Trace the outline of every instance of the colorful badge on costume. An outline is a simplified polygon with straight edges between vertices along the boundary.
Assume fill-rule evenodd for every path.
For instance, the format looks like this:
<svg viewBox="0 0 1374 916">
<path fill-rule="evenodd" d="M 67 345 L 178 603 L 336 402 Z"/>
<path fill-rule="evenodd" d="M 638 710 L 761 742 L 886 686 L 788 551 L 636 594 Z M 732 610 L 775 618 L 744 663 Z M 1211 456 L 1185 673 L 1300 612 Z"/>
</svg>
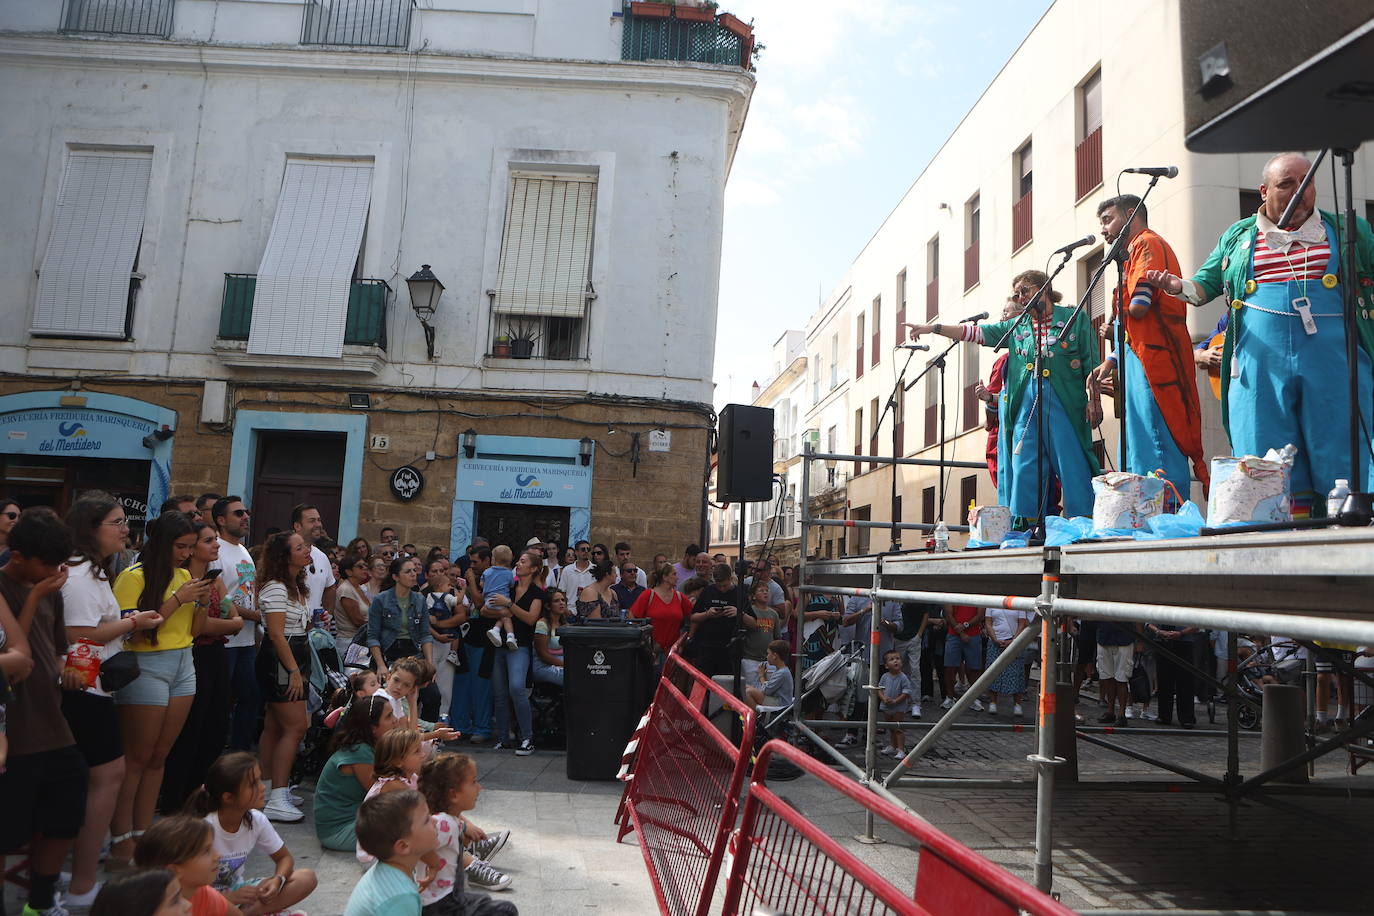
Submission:
<svg viewBox="0 0 1374 916">
<path fill-rule="evenodd" d="M 1254 279 L 1250 279 L 1245 282 L 1244 291 L 1246 295 L 1253 295 L 1257 290 L 1257 283 Z"/>
<path fill-rule="evenodd" d="M 1321 279 L 1322 286 L 1328 289 L 1332 289 L 1336 287 L 1338 283 L 1336 275 L 1327 272 Z"/>
<path fill-rule="evenodd" d="M 1075 370 L 1079 369 L 1081 366 L 1081 361 L 1076 358 L 1070 361 L 1070 367 Z"/>
<path fill-rule="evenodd" d="M 1239 247 L 1243 250 L 1247 250 L 1250 248 L 1251 242 L 1249 237 L 1241 239 Z"/>
</svg>

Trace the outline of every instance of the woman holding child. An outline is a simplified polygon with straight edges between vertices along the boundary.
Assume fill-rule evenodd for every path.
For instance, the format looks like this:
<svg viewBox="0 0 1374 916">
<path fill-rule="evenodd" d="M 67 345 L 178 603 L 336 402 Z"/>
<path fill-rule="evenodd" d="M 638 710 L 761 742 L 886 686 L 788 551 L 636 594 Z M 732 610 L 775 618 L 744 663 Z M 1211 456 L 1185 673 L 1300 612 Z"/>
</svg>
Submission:
<svg viewBox="0 0 1374 916">
<path fill-rule="evenodd" d="M 509 651 L 496 651 L 492 675 L 495 727 L 498 742 L 495 749 L 511 747 L 510 728 L 511 707 L 516 719 L 516 755 L 527 756 L 533 753 L 532 730 L 532 712 L 529 699 L 530 691 L 527 685 L 536 622 L 540 619 L 547 593 L 536 581 L 536 573 L 542 570 L 542 555 L 528 551 L 521 554 L 514 569 L 515 579 L 511 599 L 496 594 L 486 599 L 488 605 L 505 611 L 511 620 L 517 649 Z"/>
</svg>

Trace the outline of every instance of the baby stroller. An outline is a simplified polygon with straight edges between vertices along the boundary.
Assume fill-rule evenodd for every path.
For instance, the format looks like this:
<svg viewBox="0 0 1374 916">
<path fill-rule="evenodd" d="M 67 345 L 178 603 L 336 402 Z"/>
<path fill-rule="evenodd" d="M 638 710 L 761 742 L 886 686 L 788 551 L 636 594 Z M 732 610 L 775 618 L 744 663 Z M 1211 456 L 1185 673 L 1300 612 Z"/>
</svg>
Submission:
<svg viewBox="0 0 1374 916">
<path fill-rule="evenodd" d="M 1239 662 L 1236 668 L 1238 697 L 1237 720 L 1241 727 L 1250 730 L 1259 728 L 1262 717 L 1263 689 L 1265 683 L 1297 684 L 1301 680 L 1304 664 L 1303 658 L 1299 655 L 1297 645 L 1288 641 L 1271 641 L 1268 645 L 1256 648 L 1250 656 Z"/>
<path fill-rule="evenodd" d="M 291 779 L 292 784 L 300 784 L 308 780 L 313 781 L 321 771 L 328 758 L 333 730 L 323 723 L 330 706 L 329 700 L 338 690 L 347 688 L 347 677 L 342 671 L 334 638 L 323 627 L 315 626 L 308 631 L 307 640 L 311 653 L 311 673 L 307 691 L 307 710 L 309 722 L 294 764 Z"/>
<path fill-rule="evenodd" d="M 852 708 L 863 678 L 863 666 L 856 663 L 863 651 L 863 646 L 856 646 L 849 651 L 837 650 L 825 656 L 803 672 L 800 706 L 804 711 L 818 706 L 823 709 L 835 703 L 842 717 L 847 717 Z M 790 721 L 794 706 L 789 706 L 772 710 L 761 707 L 758 722 L 758 736 L 760 744 L 770 738 L 778 737 L 800 745 L 804 739 L 796 739 L 790 726 Z"/>
</svg>

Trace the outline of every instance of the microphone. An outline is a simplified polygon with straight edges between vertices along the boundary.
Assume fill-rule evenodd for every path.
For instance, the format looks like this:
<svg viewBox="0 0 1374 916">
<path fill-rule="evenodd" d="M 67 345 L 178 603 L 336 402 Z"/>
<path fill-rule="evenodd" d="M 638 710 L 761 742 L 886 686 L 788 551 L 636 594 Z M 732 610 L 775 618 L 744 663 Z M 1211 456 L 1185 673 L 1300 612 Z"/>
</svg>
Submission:
<svg viewBox="0 0 1374 916">
<path fill-rule="evenodd" d="M 903 349 L 919 351 L 928 351 L 931 347 L 928 345 L 912 344 L 903 344 L 896 347 L 898 349 Z"/>
<path fill-rule="evenodd" d="M 1052 254 L 1067 254 L 1080 247 L 1091 244 L 1097 237 L 1093 234 L 1089 234 L 1083 238 L 1056 249 Z"/>
<path fill-rule="evenodd" d="M 984 311 L 969 317 L 962 319 L 960 323 L 974 323 L 982 320 L 986 320 L 989 316 L 988 312 Z"/>
<path fill-rule="evenodd" d="M 1179 170 L 1177 166 L 1170 166 L 1168 167 L 1128 168 L 1123 170 L 1124 173 L 1129 173 L 1146 175 L 1155 177 L 1174 178 L 1178 175 Z"/>
</svg>

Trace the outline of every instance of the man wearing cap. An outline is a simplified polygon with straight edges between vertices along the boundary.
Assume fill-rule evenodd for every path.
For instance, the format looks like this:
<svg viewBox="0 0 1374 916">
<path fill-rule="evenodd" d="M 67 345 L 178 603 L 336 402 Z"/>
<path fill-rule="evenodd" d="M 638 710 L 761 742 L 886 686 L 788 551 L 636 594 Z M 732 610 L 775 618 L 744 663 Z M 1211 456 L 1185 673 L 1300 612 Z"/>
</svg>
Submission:
<svg viewBox="0 0 1374 916">
<path fill-rule="evenodd" d="M 1231 308 L 1222 357 L 1222 412 L 1234 455 L 1259 455 L 1292 442 L 1298 449 L 1290 479 L 1295 517 L 1324 513 L 1323 495 L 1350 470 L 1349 440 L 1344 421 L 1350 415 L 1341 283 L 1341 216 L 1315 209 L 1315 181 L 1299 199 L 1287 228 L 1277 225 L 1311 163 L 1300 153 L 1282 153 L 1271 158 L 1262 170 L 1261 210 L 1229 227 L 1197 274 L 1189 281 L 1166 269 L 1146 272 L 1147 281 L 1193 305 L 1201 305 L 1222 294 Z M 1371 293 L 1374 289 L 1374 236 L 1366 220 L 1356 217 L 1356 250 L 1359 401 L 1366 429 L 1372 428 L 1368 407 L 1374 382 L 1369 352 L 1374 351 L 1374 322 L 1371 318 Z M 1374 471 L 1367 435 L 1362 435 L 1361 480 L 1349 482 L 1353 491 L 1366 489 Z"/>
</svg>

